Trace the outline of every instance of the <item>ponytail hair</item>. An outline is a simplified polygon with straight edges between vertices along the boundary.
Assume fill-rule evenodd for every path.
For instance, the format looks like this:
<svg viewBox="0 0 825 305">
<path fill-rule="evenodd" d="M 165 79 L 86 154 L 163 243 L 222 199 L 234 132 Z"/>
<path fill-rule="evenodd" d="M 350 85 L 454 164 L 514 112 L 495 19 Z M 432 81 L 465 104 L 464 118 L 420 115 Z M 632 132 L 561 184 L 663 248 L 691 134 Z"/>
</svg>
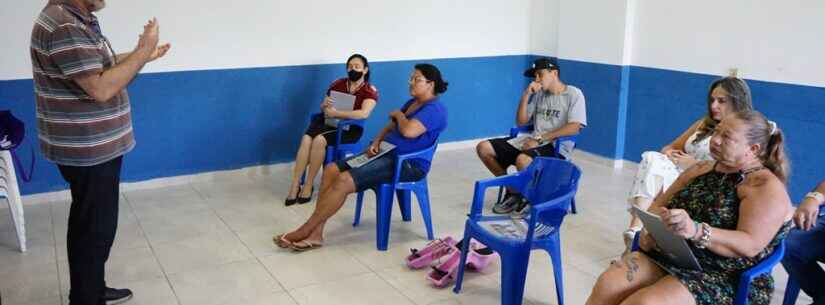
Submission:
<svg viewBox="0 0 825 305">
<path fill-rule="evenodd" d="M 762 148 L 758 155 L 758 157 L 765 167 L 768 169 L 781 181 L 787 185 L 790 174 L 790 162 L 787 157 L 784 150 L 784 135 L 781 129 L 777 126 L 775 122 L 769 121 L 764 115 L 757 111 L 736 112 L 734 115 L 749 127 L 745 136 L 750 144 L 759 144 Z"/>
</svg>

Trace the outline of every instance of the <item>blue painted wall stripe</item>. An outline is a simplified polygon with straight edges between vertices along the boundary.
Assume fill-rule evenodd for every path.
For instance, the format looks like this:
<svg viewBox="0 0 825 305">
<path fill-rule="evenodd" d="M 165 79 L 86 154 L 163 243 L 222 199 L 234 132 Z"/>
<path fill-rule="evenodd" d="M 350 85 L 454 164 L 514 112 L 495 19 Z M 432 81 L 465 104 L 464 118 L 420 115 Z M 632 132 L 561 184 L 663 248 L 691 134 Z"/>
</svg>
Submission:
<svg viewBox="0 0 825 305">
<path fill-rule="evenodd" d="M 291 161 L 309 114 L 316 111 L 324 91 L 331 80 L 344 75 L 344 64 L 332 64 L 141 74 L 129 88 L 133 104 L 134 123 L 138 147 L 124 159 L 124 182 Z M 578 145 L 579 149 L 610 158 L 638 161 L 643 151 L 658 150 L 704 114 L 707 87 L 717 76 L 643 67 L 610 65 L 559 59 L 564 82 L 582 88 L 587 101 L 589 126 L 582 131 Z M 372 63 L 373 81 L 380 91 L 381 98 L 372 118 L 368 122 L 365 136 L 370 137 L 385 123 L 387 114 L 400 106 L 408 97 L 406 81 L 414 63 L 431 62 L 440 67 L 451 86 L 443 98 L 450 109 L 450 127 L 441 137 L 442 142 L 481 138 L 504 133 L 513 123 L 519 96 L 529 80 L 521 74 L 537 56 L 533 55 L 379 62 Z M 818 151 L 820 135 L 825 134 L 825 118 L 819 115 L 825 95 L 825 88 L 749 80 L 757 108 L 777 122 L 787 136 L 787 151 L 794 165 L 789 188 L 796 202 L 820 180 L 825 178 L 820 169 L 825 163 L 825 155 Z M 32 82 L 28 80 L 0 81 L 0 109 L 10 108 L 29 127 L 22 155 L 25 160 L 36 139 Z M 53 164 L 46 162 L 38 153 L 35 181 L 20 185 L 24 194 L 29 194 L 65 189 L 65 184 Z"/>
<path fill-rule="evenodd" d="M 318 111 L 318 106 L 330 82 L 346 75 L 343 63 L 337 64 L 141 74 L 129 87 L 133 110 L 133 119 L 137 148 L 124 158 L 123 181 L 134 181 L 292 161 L 310 114 Z M 415 63 L 428 62 L 437 65 L 450 85 L 442 100 L 450 110 L 449 127 L 441 137 L 442 142 L 478 138 L 505 133 L 512 126 L 520 94 L 529 80 L 521 75 L 532 59 L 529 55 L 380 62 L 371 63 L 372 81 L 380 90 L 380 101 L 366 125 L 365 139 L 371 139 L 386 122 L 388 113 L 400 107 L 409 98 L 407 81 Z M 36 141 L 33 88 L 30 80 L 0 81 L 0 109 L 9 108 L 27 124 L 26 144 L 20 148 L 27 152 Z M 29 194 L 66 189 L 65 185 L 54 165 L 44 160 L 39 154 L 33 182 L 21 184 L 22 193 Z"/>
</svg>

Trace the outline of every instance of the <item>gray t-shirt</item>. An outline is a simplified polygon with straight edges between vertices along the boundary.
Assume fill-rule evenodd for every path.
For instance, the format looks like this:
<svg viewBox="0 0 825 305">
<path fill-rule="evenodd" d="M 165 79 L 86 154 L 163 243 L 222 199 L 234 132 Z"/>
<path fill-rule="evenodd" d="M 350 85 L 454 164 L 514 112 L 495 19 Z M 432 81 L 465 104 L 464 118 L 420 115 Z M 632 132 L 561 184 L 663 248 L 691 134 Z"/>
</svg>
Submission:
<svg viewBox="0 0 825 305">
<path fill-rule="evenodd" d="M 567 85 L 565 91 L 560 94 L 555 95 L 543 90 L 535 93 L 530 97 L 527 107 L 528 116 L 530 117 L 530 123 L 534 124 L 534 133 L 542 134 L 553 131 L 569 123 L 575 122 L 580 123 L 582 127 L 587 126 L 585 98 L 581 90 L 571 85 Z M 574 142 L 566 141 L 561 143 L 560 153 L 568 159 L 574 147 Z"/>
</svg>

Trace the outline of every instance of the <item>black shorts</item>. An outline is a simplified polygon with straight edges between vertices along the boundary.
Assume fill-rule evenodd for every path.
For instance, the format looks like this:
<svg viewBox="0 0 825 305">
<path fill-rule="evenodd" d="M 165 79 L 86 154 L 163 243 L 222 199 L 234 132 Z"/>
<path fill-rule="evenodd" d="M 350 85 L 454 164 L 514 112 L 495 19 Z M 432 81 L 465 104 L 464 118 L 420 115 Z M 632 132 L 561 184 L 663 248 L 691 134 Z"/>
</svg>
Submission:
<svg viewBox="0 0 825 305">
<path fill-rule="evenodd" d="M 389 152 L 374 160 L 357 168 L 351 168 L 345 161 L 357 157 L 357 155 L 346 159 L 337 161 L 336 164 L 341 172 L 349 171 L 358 192 L 373 188 L 385 183 L 391 183 L 395 175 L 396 158 L 394 152 Z M 427 174 L 422 170 L 414 166 L 408 161 L 404 161 L 401 170 L 399 178 L 400 182 L 409 182 L 421 180 Z"/>
<path fill-rule="evenodd" d="M 312 138 L 322 135 L 325 138 L 328 145 L 332 145 L 336 143 L 336 135 L 337 127 L 332 127 L 325 124 L 324 117 L 319 115 L 312 121 L 304 133 Z M 349 130 L 342 131 L 341 144 L 349 144 L 357 142 L 361 137 L 364 129 L 359 126 L 349 126 Z"/>
<path fill-rule="evenodd" d="M 504 168 L 514 165 L 519 154 L 525 154 L 533 158 L 540 157 L 552 157 L 564 159 L 564 157 L 556 154 L 553 143 L 549 143 L 538 147 L 533 148 L 523 152 L 509 144 L 507 141 L 510 138 L 496 138 L 488 140 L 491 144 L 495 153 L 497 162 Z"/>
</svg>

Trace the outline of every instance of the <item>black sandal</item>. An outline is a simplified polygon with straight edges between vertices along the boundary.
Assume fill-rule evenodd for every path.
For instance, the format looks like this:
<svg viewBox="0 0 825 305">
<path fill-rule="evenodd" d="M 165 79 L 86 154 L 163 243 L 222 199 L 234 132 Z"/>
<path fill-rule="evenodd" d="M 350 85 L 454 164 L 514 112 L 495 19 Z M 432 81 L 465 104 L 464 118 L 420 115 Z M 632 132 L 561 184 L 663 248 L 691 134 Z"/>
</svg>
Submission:
<svg viewBox="0 0 825 305">
<path fill-rule="evenodd" d="M 298 198 L 296 193 L 296 198 L 286 198 L 284 202 L 285 206 L 288 206 L 286 207 L 293 205 L 299 201 L 299 196 Z M 297 193 L 300 194 L 301 190 L 301 189 L 300 185 Z"/>
<path fill-rule="evenodd" d="M 313 186 L 310 193 L 309 197 L 302 197 L 298 196 L 296 199 L 298 204 L 304 204 L 309 202 L 312 200 L 312 196 L 314 192 L 314 186 Z M 300 192 L 299 193 L 300 195 Z"/>
</svg>

